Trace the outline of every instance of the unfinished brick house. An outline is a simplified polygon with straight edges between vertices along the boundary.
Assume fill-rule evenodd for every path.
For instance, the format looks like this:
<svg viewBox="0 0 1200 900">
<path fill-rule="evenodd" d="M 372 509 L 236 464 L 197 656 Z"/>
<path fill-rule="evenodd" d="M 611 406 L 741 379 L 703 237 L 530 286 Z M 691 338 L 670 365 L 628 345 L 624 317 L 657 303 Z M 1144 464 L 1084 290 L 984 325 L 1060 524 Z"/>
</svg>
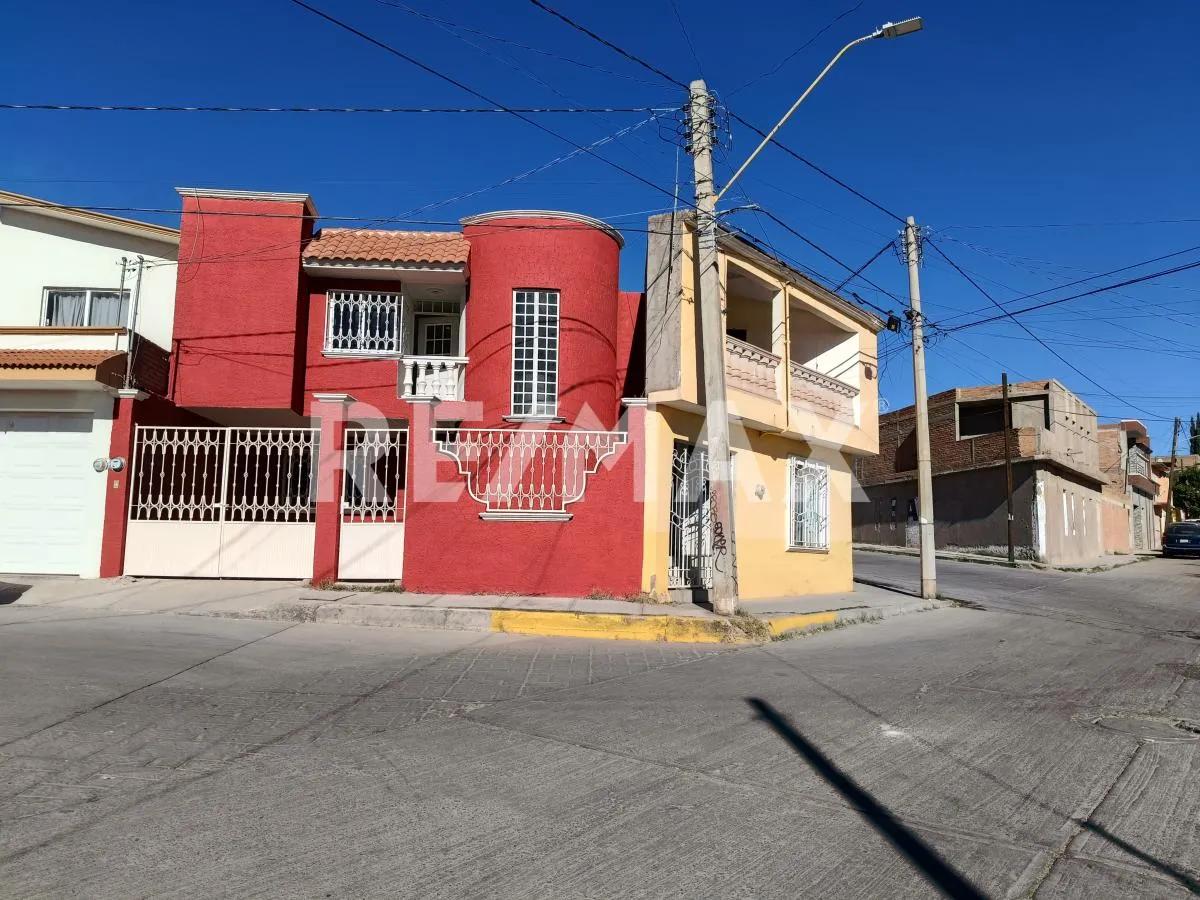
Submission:
<svg viewBox="0 0 1200 900">
<path fill-rule="evenodd" d="M 1014 538 L 1018 557 L 1056 564 L 1071 564 L 1101 556 L 1104 551 L 1101 508 L 1105 479 L 1100 471 L 1097 413 L 1062 384 L 1052 379 L 1010 384 L 1012 457 L 1014 461 Z M 998 555 L 1007 553 L 1006 480 L 1001 386 L 957 388 L 930 396 L 929 403 L 936 539 L 937 547 Z M 918 545 L 915 418 L 912 406 L 880 416 L 880 455 L 857 459 L 856 474 L 863 491 L 854 505 L 853 530 L 855 543 L 912 547 Z"/>
<path fill-rule="evenodd" d="M 1101 425 L 1098 433 L 1101 470 L 1107 478 L 1104 493 L 1103 531 L 1107 551 L 1122 553 L 1157 550 L 1160 546 L 1162 525 L 1155 509 L 1159 486 L 1153 468 L 1148 430 L 1144 424 L 1134 419 Z"/>
</svg>

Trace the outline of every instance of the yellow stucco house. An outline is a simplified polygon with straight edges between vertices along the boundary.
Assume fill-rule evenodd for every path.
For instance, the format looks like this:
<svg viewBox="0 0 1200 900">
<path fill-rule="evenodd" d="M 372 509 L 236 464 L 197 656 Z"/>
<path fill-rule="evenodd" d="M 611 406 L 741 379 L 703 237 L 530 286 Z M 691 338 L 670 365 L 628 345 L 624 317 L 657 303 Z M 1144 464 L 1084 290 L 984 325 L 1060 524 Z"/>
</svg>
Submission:
<svg viewBox="0 0 1200 900">
<path fill-rule="evenodd" d="M 733 458 L 734 520 L 740 597 L 749 598 L 852 591 L 851 500 L 853 457 L 878 453 L 877 336 L 886 323 L 738 236 L 722 230 L 717 241 L 725 327 L 725 367 Z M 706 476 L 703 373 L 699 309 L 696 303 L 697 253 L 694 223 L 689 216 L 666 214 L 650 218 L 647 264 L 646 331 L 647 463 L 643 567 L 643 590 L 685 599 L 705 590 L 711 577 L 712 542 Z"/>
</svg>

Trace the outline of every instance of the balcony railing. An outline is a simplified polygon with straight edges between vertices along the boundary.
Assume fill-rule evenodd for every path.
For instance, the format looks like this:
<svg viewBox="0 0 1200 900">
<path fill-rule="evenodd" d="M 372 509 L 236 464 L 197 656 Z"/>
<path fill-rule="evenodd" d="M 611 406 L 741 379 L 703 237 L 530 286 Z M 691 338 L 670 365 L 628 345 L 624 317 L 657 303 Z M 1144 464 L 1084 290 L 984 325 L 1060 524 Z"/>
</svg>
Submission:
<svg viewBox="0 0 1200 900">
<path fill-rule="evenodd" d="M 789 366 L 790 380 L 790 405 L 798 409 L 814 411 L 818 414 L 846 424 L 854 424 L 854 399 L 859 392 L 858 388 L 792 361 Z"/>
<path fill-rule="evenodd" d="M 400 393 L 403 398 L 422 397 L 431 397 L 441 400 L 461 400 L 463 396 L 463 383 L 468 357 L 430 356 L 404 356 L 400 363 Z"/>
<path fill-rule="evenodd" d="M 1152 479 L 1150 459 L 1148 454 L 1139 446 L 1135 445 L 1130 448 L 1129 453 L 1128 472 L 1130 476 L 1141 476 L 1147 479 Z"/>
<path fill-rule="evenodd" d="M 738 389 L 772 399 L 778 399 L 777 372 L 781 362 L 780 357 L 735 338 L 726 335 L 725 343 L 726 351 L 726 374 L 729 386 Z"/>
</svg>

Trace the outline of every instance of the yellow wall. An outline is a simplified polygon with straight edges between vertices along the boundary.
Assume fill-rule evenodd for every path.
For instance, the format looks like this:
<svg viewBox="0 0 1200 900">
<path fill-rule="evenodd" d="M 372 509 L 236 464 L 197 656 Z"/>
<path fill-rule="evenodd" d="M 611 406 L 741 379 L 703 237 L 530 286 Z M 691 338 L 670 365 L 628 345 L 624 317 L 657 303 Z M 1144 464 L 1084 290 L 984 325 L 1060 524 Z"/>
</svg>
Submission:
<svg viewBox="0 0 1200 900">
<path fill-rule="evenodd" d="M 734 456 L 734 518 L 737 541 L 739 593 L 745 599 L 776 596 L 843 592 L 852 590 L 850 471 L 846 456 L 834 449 L 806 445 L 803 441 L 741 428 L 733 421 L 731 439 Z M 646 413 L 647 466 L 644 540 L 643 589 L 661 594 L 667 592 L 668 536 L 672 448 L 676 439 L 696 444 L 703 420 L 696 414 L 652 404 Z M 790 551 L 787 547 L 788 499 L 788 459 L 791 455 L 816 458 L 830 466 L 829 517 L 829 551 Z"/>
</svg>

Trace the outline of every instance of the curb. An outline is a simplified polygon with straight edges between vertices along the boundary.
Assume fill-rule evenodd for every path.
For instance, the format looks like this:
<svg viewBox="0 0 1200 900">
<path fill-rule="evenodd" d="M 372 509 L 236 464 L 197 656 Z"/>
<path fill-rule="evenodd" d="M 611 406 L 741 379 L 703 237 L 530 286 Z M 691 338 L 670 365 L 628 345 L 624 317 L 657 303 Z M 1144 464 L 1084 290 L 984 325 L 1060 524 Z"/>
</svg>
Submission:
<svg viewBox="0 0 1200 900">
<path fill-rule="evenodd" d="M 1131 554 L 1130 558 L 1107 564 L 1092 566 L 1055 565 L 1029 560 L 1017 560 L 1011 564 L 1004 557 L 995 557 L 976 554 L 960 554 L 948 551 L 935 551 L 935 558 L 942 560 L 998 566 L 1011 569 L 1069 573 L 1096 573 L 1110 571 L 1128 566 L 1142 561 L 1155 555 L 1150 553 L 1141 553 Z M 853 544 L 853 550 L 857 551 L 917 558 L 920 554 L 918 549 L 879 545 Z"/>
<path fill-rule="evenodd" d="M 864 622 L 872 622 L 910 613 L 939 609 L 952 605 L 941 600 L 927 600 L 915 599 L 907 603 L 899 603 L 883 607 L 863 607 L 832 611 L 774 617 L 766 620 L 773 637 L 818 631 Z M 893 589 L 888 586 L 874 585 Z"/>
<path fill-rule="evenodd" d="M 689 643 L 750 643 L 750 638 L 732 623 L 722 619 L 661 615 L 650 616 L 614 613 L 596 614 L 554 611 L 473 608 L 443 608 L 367 605 L 301 600 L 258 609 L 238 610 L 195 610 L 186 614 L 235 618 L 291 621 L 295 622 L 519 634 L 524 635 Z"/>
</svg>

